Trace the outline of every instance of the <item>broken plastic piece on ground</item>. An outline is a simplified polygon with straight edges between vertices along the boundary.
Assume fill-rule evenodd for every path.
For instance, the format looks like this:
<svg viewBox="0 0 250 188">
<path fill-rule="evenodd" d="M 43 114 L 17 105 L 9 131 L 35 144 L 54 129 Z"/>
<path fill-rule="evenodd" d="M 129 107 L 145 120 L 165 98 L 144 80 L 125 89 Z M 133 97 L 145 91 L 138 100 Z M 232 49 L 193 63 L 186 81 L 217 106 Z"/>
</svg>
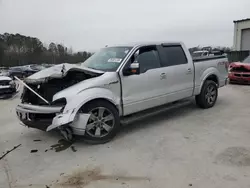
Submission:
<svg viewBox="0 0 250 188">
<path fill-rule="evenodd" d="M 31 149 L 30 153 L 35 153 L 39 151 L 36 149 L 32 150 Z"/>
<path fill-rule="evenodd" d="M 67 149 L 72 145 L 72 142 L 67 141 L 63 139 L 62 139 L 58 141 L 58 143 L 51 146 L 50 145 L 51 149 L 51 150 L 55 150 L 55 152 L 59 152 Z"/>
<path fill-rule="evenodd" d="M 41 141 L 43 140 L 37 139 L 32 141 L 37 142 Z"/>
</svg>

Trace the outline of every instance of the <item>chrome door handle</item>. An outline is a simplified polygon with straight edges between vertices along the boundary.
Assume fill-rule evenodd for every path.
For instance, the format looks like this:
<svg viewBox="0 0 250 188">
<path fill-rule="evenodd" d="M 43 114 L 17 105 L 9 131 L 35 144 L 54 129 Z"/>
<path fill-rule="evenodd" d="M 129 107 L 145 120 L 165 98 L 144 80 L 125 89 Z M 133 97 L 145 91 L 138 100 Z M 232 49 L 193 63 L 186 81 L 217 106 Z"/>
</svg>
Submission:
<svg viewBox="0 0 250 188">
<path fill-rule="evenodd" d="M 192 71 L 192 69 L 190 68 L 187 69 L 187 74 L 190 74 Z"/>
<path fill-rule="evenodd" d="M 165 73 L 161 73 L 160 77 L 161 81 L 162 79 L 166 79 L 166 74 Z"/>
</svg>

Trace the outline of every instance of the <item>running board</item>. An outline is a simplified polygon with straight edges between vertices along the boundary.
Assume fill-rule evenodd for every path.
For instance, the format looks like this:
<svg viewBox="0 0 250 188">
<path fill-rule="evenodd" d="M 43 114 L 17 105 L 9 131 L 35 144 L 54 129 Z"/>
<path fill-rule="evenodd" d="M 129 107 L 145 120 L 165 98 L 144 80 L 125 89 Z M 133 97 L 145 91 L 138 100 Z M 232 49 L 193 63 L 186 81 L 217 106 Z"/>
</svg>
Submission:
<svg viewBox="0 0 250 188">
<path fill-rule="evenodd" d="M 177 108 L 187 105 L 191 103 L 191 100 L 189 99 L 185 99 L 183 100 L 182 100 L 174 102 L 157 107 L 150 109 L 146 110 L 130 115 L 126 116 L 121 118 L 121 124 L 129 124 L 135 121 L 136 121 L 149 117 L 153 116 L 166 111 Z"/>
</svg>

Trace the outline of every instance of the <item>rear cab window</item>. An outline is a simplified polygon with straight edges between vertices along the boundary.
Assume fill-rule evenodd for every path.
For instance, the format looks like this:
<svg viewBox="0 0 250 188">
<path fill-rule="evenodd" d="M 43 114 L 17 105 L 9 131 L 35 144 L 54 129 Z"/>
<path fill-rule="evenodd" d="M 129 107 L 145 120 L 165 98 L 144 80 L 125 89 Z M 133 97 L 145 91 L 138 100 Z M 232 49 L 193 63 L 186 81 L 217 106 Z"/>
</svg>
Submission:
<svg viewBox="0 0 250 188">
<path fill-rule="evenodd" d="M 180 65 L 185 64 L 189 63 L 188 62 L 186 55 L 181 45 L 163 45 L 158 47 L 161 59 L 161 63 L 163 67 L 172 66 Z"/>
</svg>

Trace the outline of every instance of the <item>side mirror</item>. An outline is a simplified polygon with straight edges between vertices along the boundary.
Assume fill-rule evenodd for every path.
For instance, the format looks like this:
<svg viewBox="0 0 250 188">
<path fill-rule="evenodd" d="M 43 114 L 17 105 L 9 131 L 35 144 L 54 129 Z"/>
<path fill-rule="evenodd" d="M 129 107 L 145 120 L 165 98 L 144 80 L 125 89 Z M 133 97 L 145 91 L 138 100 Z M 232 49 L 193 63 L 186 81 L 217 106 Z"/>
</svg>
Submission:
<svg viewBox="0 0 250 188">
<path fill-rule="evenodd" d="M 132 65 L 131 63 L 129 67 L 124 69 L 123 72 L 124 75 L 127 76 L 137 74 L 137 75 L 140 74 L 140 66 L 138 62 L 136 61 L 132 63 Z"/>
</svg>

